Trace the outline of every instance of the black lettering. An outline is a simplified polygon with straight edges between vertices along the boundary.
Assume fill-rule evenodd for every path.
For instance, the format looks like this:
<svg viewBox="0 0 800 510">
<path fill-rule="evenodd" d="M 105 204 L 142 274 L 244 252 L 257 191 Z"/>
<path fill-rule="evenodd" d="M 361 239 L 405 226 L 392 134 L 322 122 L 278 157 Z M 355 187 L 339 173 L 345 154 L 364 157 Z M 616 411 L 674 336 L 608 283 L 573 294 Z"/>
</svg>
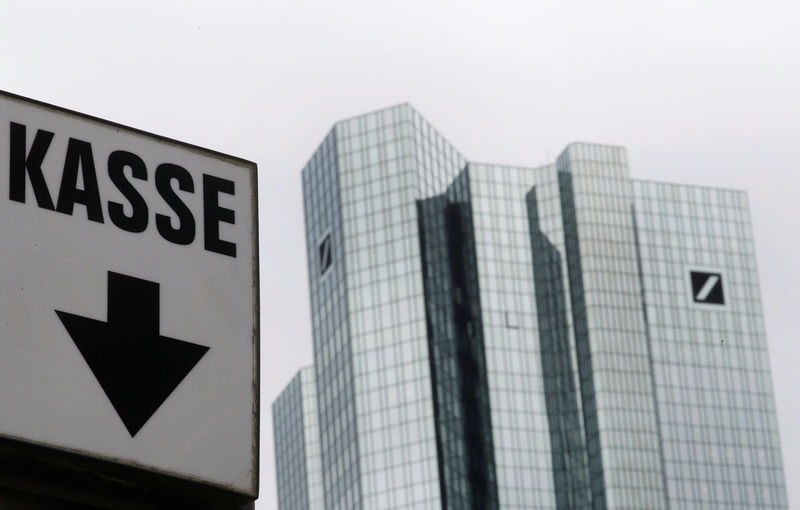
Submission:
<svg viewBox="0 0 800 510">
<path fill-rule="evenodd" d="M 187 245 L 193 242 L 195 235 L 195 220 L 190 210 L 176 193 L 171 184 L 172 179 L 177 181 L 179 190 L 194 193 L 193 179 L 187 170 L 175 164 L 164 163 L 158 166 L 155 175 L 155 182 L 157 190 L 164 200 L 176 214 L 179 221 L 179 227 L 174 229 L 170 216 L 160 214 L 156 214 L 156 225 L 159 232 L 165 240 L 181 245 Z"/>
<path fill-rule="evenodd" d="M 147 204 L 141 195 L 126 177 L 124 169 L 127 167 L 131 169 L 131 177 L 141 180 L 147 180 L 147 171 L 146 166 L 142 159 L 135 154 L 124 151 L 115 151 L 110 154 L 108 161 L 108 171 L 109 177 L 130 204 L 132 211 L 130 216 L 125 215 L 123 204 L 109 201 L 108 206 L 109 217 L 114 225 L 123 230 L 134 233 L 144 232 L 148 225 L 149 215 Z"/>
<path fill-rule="evenodd" d="M 205 249 L 211 251 L 236 258 L 236 245 L 228 241 L 221 240 L 219 236 L 219 222 L 235 224 L 235 214 L 233 210 L 221 207 L 218 200 L 218 193 L 234 195 L 234 182 L 216 177 L 204 174 L 203 179 L 204 221 L 204 231 Z"/>
<path fill-rule="evenodd" d="M 43 209 L 54 210 L 54 205 L 42 173 L 41 165 L 54 136 L 52 132 L 37 130 L 30 152 L 26 156 L 26 125 L 10 122 L 10 170 L 9 199 L 25 203 L 26 187 L 26 173 L 30 180 L 38 206 Z"/>
<path fill-rule="evenodd" d="M 56 210 L 65 214 L 72 215 L 75 203 L 86 205 L 88 219 L 100 223 L 104 222 L 92 151 L 90 143 L 72 138 L 70 138 L 68 143 L 63 172 Z M 77 188 L 77 183 L 79 167 L 83 175 L 83 189 Z"/>
</svg>

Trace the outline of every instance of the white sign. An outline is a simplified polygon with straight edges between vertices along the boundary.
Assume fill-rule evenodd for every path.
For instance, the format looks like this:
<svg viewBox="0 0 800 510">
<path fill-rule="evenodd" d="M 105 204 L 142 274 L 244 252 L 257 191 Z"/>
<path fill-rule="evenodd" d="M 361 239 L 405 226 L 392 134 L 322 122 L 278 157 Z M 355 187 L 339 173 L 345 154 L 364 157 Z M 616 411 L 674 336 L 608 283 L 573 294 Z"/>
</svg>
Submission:
<svg viewBox="0 0 800 510">
<path fill-rule="evenodd" d="M 196 481 L 255 497 L 258 489 L 258 286 L 255 164 L 0 92 L 0 435 L 140 467 Z"/>
</svg>

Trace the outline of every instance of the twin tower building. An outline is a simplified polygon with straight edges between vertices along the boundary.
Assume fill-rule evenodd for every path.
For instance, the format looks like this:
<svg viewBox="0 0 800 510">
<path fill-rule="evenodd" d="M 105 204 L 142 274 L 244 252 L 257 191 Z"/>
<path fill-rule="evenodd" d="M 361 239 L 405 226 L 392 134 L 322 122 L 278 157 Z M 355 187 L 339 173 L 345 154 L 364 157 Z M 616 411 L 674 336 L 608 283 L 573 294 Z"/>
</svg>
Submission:
<svg viewBox="0 0 800 510">
<path fill-rule="evenodd" d="M 273 404 L 279 509 L 295 509 L 505 509 L 787 509 L 787 501 L 747 195 L 740 191 L 631 180 L 623 147 L 571 143 L 552 164 L 534 168 L 468 162 L 409 105 L 400 105 L 337 123 L 302 171 L 313 329 L 314 366 L 302 369 Z"/>
</svg>

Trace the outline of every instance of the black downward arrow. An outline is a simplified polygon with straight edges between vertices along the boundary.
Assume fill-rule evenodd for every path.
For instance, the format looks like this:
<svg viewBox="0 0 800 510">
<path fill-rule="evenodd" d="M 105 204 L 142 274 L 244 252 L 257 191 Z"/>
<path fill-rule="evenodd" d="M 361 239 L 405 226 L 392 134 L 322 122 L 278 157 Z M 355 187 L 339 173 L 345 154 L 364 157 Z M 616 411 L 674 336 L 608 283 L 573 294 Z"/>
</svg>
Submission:
<svg viewBox="0 0 800 510">
<path fill-rule="evenodd" d="M 159 335 L 159 284 L 108 271 L 108 323 L 56 310 L 60 319 L 131 435 L 134 437 L 210 348 L 203 346 Z"/>
</svg>

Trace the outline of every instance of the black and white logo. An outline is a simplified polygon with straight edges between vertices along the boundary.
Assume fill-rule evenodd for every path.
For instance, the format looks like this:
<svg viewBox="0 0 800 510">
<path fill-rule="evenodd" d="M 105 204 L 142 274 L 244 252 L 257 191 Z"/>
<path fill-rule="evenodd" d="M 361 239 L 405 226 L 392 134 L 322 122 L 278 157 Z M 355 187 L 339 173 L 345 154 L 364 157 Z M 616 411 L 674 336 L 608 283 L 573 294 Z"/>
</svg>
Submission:
<svg viewBox="0 0 800 510">
<path fill-rule="evenodd" d="M 725 303 L 723 291 L 722 276 L 720 273 L 716 273 L 700 271 L 690 271 L 690 275 L 693 299 L 695 303 L 724 305 Z"/>
<path fill-rule="evenodd" d="M 321 276 L 325 274 L 332 264 L 332 258 L 331 247 L 330 234 L 326 234 L 320 243 L 318 248 L 319 254 L 319 260 L 320 274 Z"/>
</svg>

